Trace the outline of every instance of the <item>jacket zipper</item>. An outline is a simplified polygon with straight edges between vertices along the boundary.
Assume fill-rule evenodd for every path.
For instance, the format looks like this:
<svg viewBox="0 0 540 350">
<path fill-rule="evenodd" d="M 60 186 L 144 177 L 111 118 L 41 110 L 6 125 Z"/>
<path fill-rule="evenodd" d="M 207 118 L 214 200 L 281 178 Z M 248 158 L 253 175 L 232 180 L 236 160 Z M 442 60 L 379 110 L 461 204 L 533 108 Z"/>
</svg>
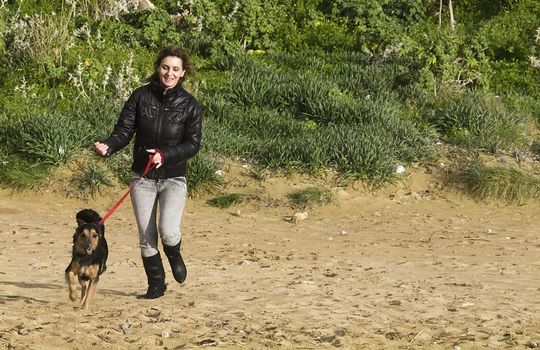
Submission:
<svg viewBox="0 0 540 350">
<path fill-rule="evenodd" d="M 155 148 L 159 148 L 159 143 L 163 122 L 164 117 L 165 119 L 164 112 L 166 110 L 165 106 L 166 90 L 164 90 L 162 98 L 162 102 L 159 107 L 158 114 L 158 126 L 156 134 L 155 145 L 154 149 Z M 154 169 L 154 170 L 157 174 L 159 178 L 160 176 L 162 171 L 161 167 L 160 169 Z"/>
</svg>

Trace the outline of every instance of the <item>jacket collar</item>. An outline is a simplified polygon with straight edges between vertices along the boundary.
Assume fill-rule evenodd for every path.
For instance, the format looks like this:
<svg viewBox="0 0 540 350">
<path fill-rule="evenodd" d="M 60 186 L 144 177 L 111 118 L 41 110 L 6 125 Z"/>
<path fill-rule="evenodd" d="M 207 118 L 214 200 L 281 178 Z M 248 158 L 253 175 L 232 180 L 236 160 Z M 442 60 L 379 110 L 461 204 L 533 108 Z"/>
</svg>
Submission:
<svg viewBox="0 0 540 350">
<path fill-rule="evenodd" d="M 181 92 L 183 90 L 182 85 L 182 80 L 180 80 L 176 86 L 171 89 L 165 89 L 165 88 L 161 83 L 158 78 L 156 74 L 155 74 L 151 76 L 149 86 L 150 84 L 150 88 L 160 96 L 164 98 L 170 98 L 174 96 L 178 96 Z"/>
</svg>

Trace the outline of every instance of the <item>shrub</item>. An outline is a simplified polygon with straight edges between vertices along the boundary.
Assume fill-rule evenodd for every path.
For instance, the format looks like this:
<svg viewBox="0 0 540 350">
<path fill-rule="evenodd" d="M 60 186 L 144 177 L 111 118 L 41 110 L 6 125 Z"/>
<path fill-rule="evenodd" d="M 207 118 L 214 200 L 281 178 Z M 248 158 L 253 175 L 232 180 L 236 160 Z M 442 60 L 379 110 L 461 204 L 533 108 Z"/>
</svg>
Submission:
<svg viewBox="0 0 540 350">
<path fill-rule="evenodd" d="M 485 40 L 488 55 L 492 58 L 493 61 L 520 62 L 528 62 L 528 57 L 531 53 L 531 49 L 534 45 L 534 34 L 539 25 L 538 18 L 540 18 L 540 2 L 533 0 L 523 0 L 518 2 L 512 7 L 511 11 L 501 11 L 498 16 L 492 18 L 482 24 L 479 33 Z"/>
<path fill-rule="evenodd" d="M 5 50 L 5 40 L 4 38 L 6 30 L 7 30 L 5 21 L 4 16 L 7 11 L 1 4 L 0 6 L 0 57 L 4 56 Z"/>
<path fill-rule="evenodd" d="M 157 9 L 135 12 L 125 16 L 130 24 L 139 29 L 140 35 L 138 39 L 141 44 L 146 47 L 156 49 L 170 44 L 179 42 L 180 38 L 179 34 L 175 29 L 171 16 L 165 10 L 160 8 L 155 8 Z"/>
<path fill-rule="evenodd" d="M 489 81 L 493 92 L 502 96 L 510 94 L 517 94 L 533 96 L 538 99 L 540 98 L 540 93 L 538 87 L 538 82 L 540 78 L 540 69 L 531 67 L 528 62 L 494 62 L 492 65 L 494 73 Z"/>
</svg>

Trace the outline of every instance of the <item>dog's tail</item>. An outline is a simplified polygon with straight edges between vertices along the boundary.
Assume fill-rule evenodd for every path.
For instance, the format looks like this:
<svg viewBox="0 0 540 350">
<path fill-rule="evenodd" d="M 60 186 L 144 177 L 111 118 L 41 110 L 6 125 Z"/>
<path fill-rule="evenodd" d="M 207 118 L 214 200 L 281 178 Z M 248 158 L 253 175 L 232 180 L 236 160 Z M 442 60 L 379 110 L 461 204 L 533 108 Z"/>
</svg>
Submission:
<svg viewBox="0 0 540 350">
<path fill-rule="evenodd" d="M 97 212 L 92 209 L 84 209 L 79 211 L 76 215 L 76 219 L 77 223 L 79 226 L 85 223 L 96 223 L 100 221 L 101 217 Z"/>
</svg>

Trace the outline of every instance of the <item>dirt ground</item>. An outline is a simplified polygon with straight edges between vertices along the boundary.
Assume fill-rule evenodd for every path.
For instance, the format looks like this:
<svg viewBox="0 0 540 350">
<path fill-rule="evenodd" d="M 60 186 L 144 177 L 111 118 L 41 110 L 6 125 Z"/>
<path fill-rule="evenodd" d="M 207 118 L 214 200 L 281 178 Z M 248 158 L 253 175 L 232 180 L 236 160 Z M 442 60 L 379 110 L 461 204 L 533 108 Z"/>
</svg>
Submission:
<svg viewBox="0 0 540 350">
<path fill-rule="evenodd" d="M 175 283 L 166 264 L 168 287 L 165 297 L 155 300 L 140 300 L 135 297 L 147 288 L 129 198 L 106 222 L 110 254 L 106 273 L 101 278 L 96 297 L 88 312 L 84 312 L 77 303 L 70 303 L 63 272 L 69 262 L 76 211 L 90 206 L 103 214 L 126 190 L 121 188 L 95 200 L 80 200 L 53 193 L 15 193 L 5 189 L 0 192 L 0 349 L 187 349 L 207 347 L 221 349 L 459 349 L 534 349 L 540 345 L 540 237 L 538 233 L 538 203 L 512 206 L 479 203 L 439 188 L 420 168 L 398 185 L 373 193 L 351 188 L 335 190 L 335 203 L 309 210 L 307 219 L 294 223 L 289 220 L 295 211 L 280 201 L 287 191 L 305 186 L 307 182 L 294 179 L 272 178 L 259 183 L 239 174 L 226 190 L 262 193 L 269 201 L 244 203 L 227 209 L 210 208 L 203 199 L 189 199 L 182 223 L 183 255 L 188 266 L 188 280 L 182 285 Z"/>
</svg>

